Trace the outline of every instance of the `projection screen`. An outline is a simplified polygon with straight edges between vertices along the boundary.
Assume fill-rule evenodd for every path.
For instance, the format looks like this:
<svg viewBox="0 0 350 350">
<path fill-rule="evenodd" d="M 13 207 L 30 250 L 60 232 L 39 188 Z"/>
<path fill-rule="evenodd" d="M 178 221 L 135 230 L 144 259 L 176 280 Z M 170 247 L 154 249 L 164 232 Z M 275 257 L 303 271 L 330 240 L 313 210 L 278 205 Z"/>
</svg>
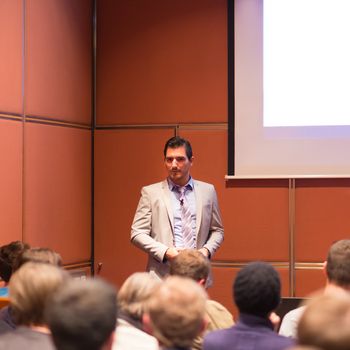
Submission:
<svg viewBox="0 0 350 350">
<path fill-rule="evenodd" d="M 350 22 L 347 17 L 350 12 L 350 0 L 234 0 L 233 17 L 234 33 L 233 37 L 234 57 L 233 88 L 234 100 L 233 137 L 228 139 L 235 143 L 230 149 L 235 151 L 231 158 L 234 162 L 234 166 L 228 166 L 234 176 L 273 177 L 326 176 L 333 177 L 350 175 L 350 61 Z"/>
</svg>

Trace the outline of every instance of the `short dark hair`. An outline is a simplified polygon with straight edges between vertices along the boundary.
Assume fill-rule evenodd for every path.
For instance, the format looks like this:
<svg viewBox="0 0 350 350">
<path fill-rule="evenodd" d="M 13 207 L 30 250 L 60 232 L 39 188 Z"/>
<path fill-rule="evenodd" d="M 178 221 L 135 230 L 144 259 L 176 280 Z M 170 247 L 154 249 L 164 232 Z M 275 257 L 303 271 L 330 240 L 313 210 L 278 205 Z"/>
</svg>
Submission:
<svg viewBox="0 0 350 350">
<path fill-rule="evenodd" d="M 19 256 L 26 250 L 31 247 L 27 244 L 20 241 L 13 241 L 8 244 L 1 247 L 0 250 L 0 278 L 6 282 L 9 282 L 12 274 L 15 269 L 16 262 Z"/>
<path fill-rule="evenodd" d="M 54 294 L 47 307 L 46 314 L 47 322 L 50 328 L 55 345 L 58 350 L 98 350 L 104 345 L 115 329 L 117 316 L 117 301 L 115 288 L 111 285 L 99 279 L 94 279 L 90 278 L 85 280 L 72 279 Z"/>
<path fill-rule="evenodd" d="M 298 343 L 307 346 L 314 346 L 320 349 L 329 350 L 348 350 L 350 342 L 350 334 L 349 330 L 350 324 L 349 314 L 350 308 L 350 298 L 347 292 L 339 290 L 333 291 L 333 292 L 314 297 L 307 301 L 305 310 L 302 315 L 298 323 L 297 331 L 298 339 Z"/>
<path fill-rule="evenodd" d="M 180 251 L 178 255 L 170 261 L 170 275 L 175 275 L 184 277 L 188 277 L 196 281 L 200 281 L 202 279 L 207 280 L 210 270 L 210 263 L 208 259 L 201 253 L 197 250 L 185 249 Z"/>
<path fill-rule="evenodd" d="M 177 148 L 184 146 L 186 151 L 186 153 L 187 157 L 190 161 L 193 155 L 192 150 L 192 148 L 190 142 L 187 140 L 178 136 L 177 136 L 170 138 L 166 143 L 164 149 L 164 157 L 166 157 L 167 149 L 170 148 L 174 149 Z"/>
<path fill-rule="evenodd" d="M 327 260 L 326 270 L 327 276 L 329 281 L 339 286 L 344 287 L 350 286 L 350 239 L 343 239 L 345 240 L 340 240 L 334 243 L 329 250 Z"/>
<path fill-rule="evenodd" d="M 267 317 L 269 313 L 276 309 L 280 302 L 281 285 L 279 275 L 278 273 L 270 264 L 262 262 L 251 262 L 240 270 L 237 275 L 233 285 L 233 296 L 240 313 L 250 314 L 262 317 Z"/>
</svg>

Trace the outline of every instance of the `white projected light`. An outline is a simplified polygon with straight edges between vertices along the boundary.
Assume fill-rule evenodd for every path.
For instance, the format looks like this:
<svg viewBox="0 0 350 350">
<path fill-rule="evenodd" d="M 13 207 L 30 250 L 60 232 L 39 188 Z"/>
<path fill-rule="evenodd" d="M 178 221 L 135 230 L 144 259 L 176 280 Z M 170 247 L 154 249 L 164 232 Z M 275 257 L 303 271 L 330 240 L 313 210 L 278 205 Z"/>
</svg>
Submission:
<svg viewBox="0 0 350 350">
<path fill-rule="evenodd" d="M 350 0 L 264 0 L 263 5 L 263 126 L 268 127 L 307 126 L 331 126 L 350 125 L 350 22 L 349 18 L 350 10 Z"/>
<path fill-rule="evenodd" d="M 302 176 L 343 176 L 350 177 L 350 162 L 349 158 L 350 136 L 350 0 L 234 0 L 234 176 L 285 176 L 289 177 Z"/>
</svg>

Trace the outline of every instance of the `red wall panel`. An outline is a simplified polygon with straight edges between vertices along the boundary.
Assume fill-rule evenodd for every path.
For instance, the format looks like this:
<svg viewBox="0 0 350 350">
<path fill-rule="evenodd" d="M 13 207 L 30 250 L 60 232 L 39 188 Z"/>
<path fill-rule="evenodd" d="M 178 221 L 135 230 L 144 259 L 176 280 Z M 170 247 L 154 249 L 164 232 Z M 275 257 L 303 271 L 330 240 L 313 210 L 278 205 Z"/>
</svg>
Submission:
<svg viewBox="0 0 350 350">
<path fill-rule="evenodd" d="M 136 271 L 144 271 L 146 266 L 146 259 L 147 255 L 130 243 L 130 235 L 132 222 L 140 195 L 141 187 L 164 179 L 166 175 L 163 159 L 163 148 L 167 139 L 174 135 L 174 130 L 170 129 L 163 130 L 97 130 L 95 136 L 95 259 L 96 267 L 99 262 L 103 263 L 100 275 L 107 278 L 120 286 L 125 279 L 132 273 Z"/>
<path fill-rule="evenodd" d="M 6 244 L 13 241 L 22 239 L 22 138 L 23 126 L 22 122 L 12 121 L 0 120 L 0 163 L 1 167 L 0 176 L 0 224 L 1 230 L 0 241 L 0 245 Z"/>
<path fill-rule="evenodd" d="M 85 130 L 27 123 L 25 126 L 24 181 L 24 240 L 34 246 L 50 247 L 60 253 L 65 264 L 90 261 L 91 242 L 91 130 Z"/>
<path fill-rule="evenodd" d="M 322 269 L 297 269 L 295 272 L 295 292 L 296 296 L 301 297 L 305 297 L 312 293 L 313 293 L 324 288 L 326 284 L 326 275 Z"/>
<path fill-rule="evenodd" d="M 6 112 L 14 114 L 21 114 L 23 109 L 22 94 L 22 79 L 23 71 L 22 67 L 23 43 L 23 13 L 22 0 L 2 0 L 0 3 L 0 73 L 1 80 L 0 89 L 0 112 Z"/>
<path fill-rule="evenodd" d="M 226 121 L 227 117 L 227 0 L 198 0 L 194 1 L 180 0 L 175 1 L 153 0 L 124 1 L 100 0 L 97 4 L 98 26 L 97 75 L 97 124 L 129 124 Z"/>
<path fill-rule="evenodd" d="M 27 0 L 26 5 L 26 82 L 25 86 L 26 104 L 26 114 L 31 115 L 63 120 L 72 122 L 89 124 L 91 120 L 92 58 L 92 0 Z"/>
<path fill-rule="evenodd" d="M 296 260 L 299 262 L 321 262 L 325 260 L 329 248 L 333 242 L 340 239 L 349 238 L 350 226 L 350 179 L 316 179 L 312 180 L 298 180 L 296 184 L 296 220 L 295 224 L 296 236 Z"/>
</svg>

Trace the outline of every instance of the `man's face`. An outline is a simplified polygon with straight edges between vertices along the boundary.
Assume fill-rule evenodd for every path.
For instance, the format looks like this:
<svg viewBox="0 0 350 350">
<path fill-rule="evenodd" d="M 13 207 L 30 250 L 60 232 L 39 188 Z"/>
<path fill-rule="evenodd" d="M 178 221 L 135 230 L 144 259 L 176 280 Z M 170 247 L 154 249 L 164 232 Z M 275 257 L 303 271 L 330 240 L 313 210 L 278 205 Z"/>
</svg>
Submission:
<svg viewBox="0 0 350 350">
<path fill-rule="evenodd" d="M 165 161 L 165 166 L 168 172 L 169 177 L 176 185 L 183 186 L 188 182 L 190 175 L 190 169 L 192 165 L 193 157 L 190 159 L 187 158 L 185 146 L 181 146 L 177 148 L 168 148 L 166 152 Z"/>
</svg>

